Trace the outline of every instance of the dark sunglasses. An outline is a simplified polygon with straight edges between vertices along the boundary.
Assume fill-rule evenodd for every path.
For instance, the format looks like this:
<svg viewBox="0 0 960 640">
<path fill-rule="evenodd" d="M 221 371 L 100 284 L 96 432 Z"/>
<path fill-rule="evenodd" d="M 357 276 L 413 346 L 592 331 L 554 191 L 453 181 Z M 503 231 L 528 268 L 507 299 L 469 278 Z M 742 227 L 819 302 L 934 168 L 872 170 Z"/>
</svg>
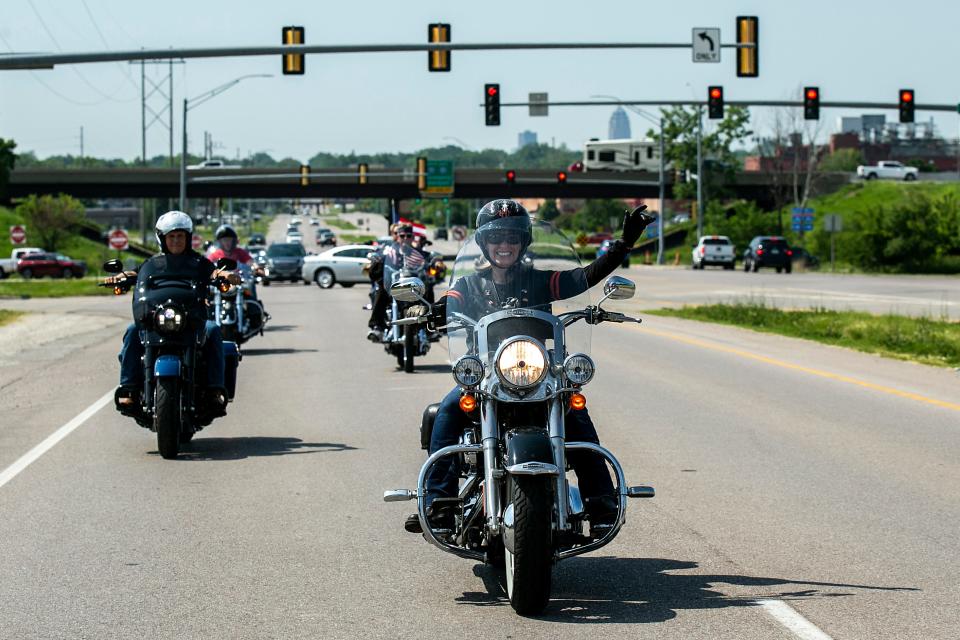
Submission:
<svg viewBox="0 0 960 640">
<path fill-rule="evenodd" d="M 512 233 L 492 232 L 487 235 L 487 242 L 490 244 L 498 244 L 505 243 L 515 245 L 521 244 L 521 239 L 520 234 Z"/>
<path fill-rule="evenodd" d="M 399 233 L 397 234 L 398 238 L 403 238 L 412 237 L 413 235 L 414 234 Z"/>
</svg>

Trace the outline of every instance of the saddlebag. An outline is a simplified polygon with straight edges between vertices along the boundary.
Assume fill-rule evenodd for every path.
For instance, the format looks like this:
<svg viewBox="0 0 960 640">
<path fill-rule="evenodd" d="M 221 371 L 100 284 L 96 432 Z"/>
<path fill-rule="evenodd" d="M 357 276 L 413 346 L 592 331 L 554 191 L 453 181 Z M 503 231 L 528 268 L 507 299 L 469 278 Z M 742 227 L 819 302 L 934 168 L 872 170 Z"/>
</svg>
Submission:
<svg viewBox="0 0 960 640">
<path fill-rule="evenodd" d="M 239 350 L 236 343 L 231 341 L 224 341 L 223 345 L 225 365 L 224 370 L 224 380 L 229 400 L 233 400 L 235 393 L 238 365 L 240 357 Z"/>
<path fill-rule="evenodd" d="M 434 422 L 439 409 L 440 403 L 435 403 L 428 406 L 423 412 L 420 430 L 420 438 L 422 450 L 429 450 Z"/>
</svg>

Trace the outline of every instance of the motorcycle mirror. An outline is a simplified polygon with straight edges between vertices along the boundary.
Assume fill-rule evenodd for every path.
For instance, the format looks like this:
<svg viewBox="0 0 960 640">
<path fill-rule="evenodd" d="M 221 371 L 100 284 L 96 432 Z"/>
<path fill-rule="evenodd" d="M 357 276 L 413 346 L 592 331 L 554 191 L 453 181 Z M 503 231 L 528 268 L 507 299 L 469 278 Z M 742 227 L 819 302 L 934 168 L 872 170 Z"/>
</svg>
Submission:
<svg viewBox="0 0 960 640">
<path fill-rule="evenodd" d="M 636 287 L 635 283 L 625 278 L 618 276 L 611 276 L 606 281 L 604 285 L 604 300 L 608 299 L 619 300 L 629 299 L 634 297 Z"/>
<path fill-rule="evenodd" d="M 102 264 L 103 270 L 108 273 L 119 273 L 123 271 L 123 267 L 122 262 L 118 259 L 112 259 Z"/>
<path fill-rule="evenodd" d="M 219 259 L 216 264 L 217 269 L 225 270 L 234 270 L 237 268 L 237 264 L 236 260 L 224 257 Z"/>
<path fill-rule="evenodd" d="M 389 292 L 392 297 L 401 302 L 414 302 L 421 301 L 426 290 L 424 283 L 419 278 L 411 277 L 406 278 L 402 278 L 390 286 Z"/>
</svg>

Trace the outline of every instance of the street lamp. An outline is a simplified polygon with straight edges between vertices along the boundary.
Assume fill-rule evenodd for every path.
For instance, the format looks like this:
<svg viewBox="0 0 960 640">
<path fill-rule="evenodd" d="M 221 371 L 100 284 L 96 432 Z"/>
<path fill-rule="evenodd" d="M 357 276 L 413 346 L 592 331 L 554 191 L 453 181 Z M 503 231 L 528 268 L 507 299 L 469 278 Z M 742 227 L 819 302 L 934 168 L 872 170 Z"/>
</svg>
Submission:
<svg viewBox="0 0 960 640">
<path fill-rule="evenodd" d="M 659 217 L 658 224 L 658 245 L 657 264 L 664 264 L 664 213 L 665 169 L 665 148 L 662 115 L 658 118 L 633 105 L 621 105 L 659 127 L 659 180 L 658 213 Z M 603 98 L 612 99 L 622 103 L 622 99 L 616 96 L 602 95 L 594 95 L 590 98 Z"/>
<path fill-rule="evenodd" d="M 218 95 L 246 79 L 272 77 L 272 74 L 249 74 L 237 78 L 193 98 L 183 100 L 182 149 L 180 163 L 179 198 L 179 210 L 184 211 L 186 204 L 186 187 L 187 183 L 186 176 L 187 130 L 187 116 L 189 109 L 194 108 Z"/>
</svg>

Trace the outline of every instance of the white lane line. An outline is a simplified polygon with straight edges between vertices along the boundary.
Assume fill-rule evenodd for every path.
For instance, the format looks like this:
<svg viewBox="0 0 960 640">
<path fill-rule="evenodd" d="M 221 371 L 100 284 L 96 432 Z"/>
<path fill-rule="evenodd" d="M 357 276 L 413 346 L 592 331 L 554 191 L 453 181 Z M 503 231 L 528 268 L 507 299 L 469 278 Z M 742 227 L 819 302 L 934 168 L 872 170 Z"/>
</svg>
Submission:
<svg viewBox="0 0 960 640">
<path fill-rule="evenodd" d="M 800 614 L 786 603 L 780 600 L 757 600 L 756 602 L 770 615 L 800 640 L 832 640 L 832 638 Z"/>
<path fill-rule="evenodd" d="M 61 427 L 0 473 L 0 487 L 2 487 L 67 436 L 100 410 L 107 404 L 113 400 L 114 390 L 111 390 L 84 410 L 70 421 Z"/>
</svg>

